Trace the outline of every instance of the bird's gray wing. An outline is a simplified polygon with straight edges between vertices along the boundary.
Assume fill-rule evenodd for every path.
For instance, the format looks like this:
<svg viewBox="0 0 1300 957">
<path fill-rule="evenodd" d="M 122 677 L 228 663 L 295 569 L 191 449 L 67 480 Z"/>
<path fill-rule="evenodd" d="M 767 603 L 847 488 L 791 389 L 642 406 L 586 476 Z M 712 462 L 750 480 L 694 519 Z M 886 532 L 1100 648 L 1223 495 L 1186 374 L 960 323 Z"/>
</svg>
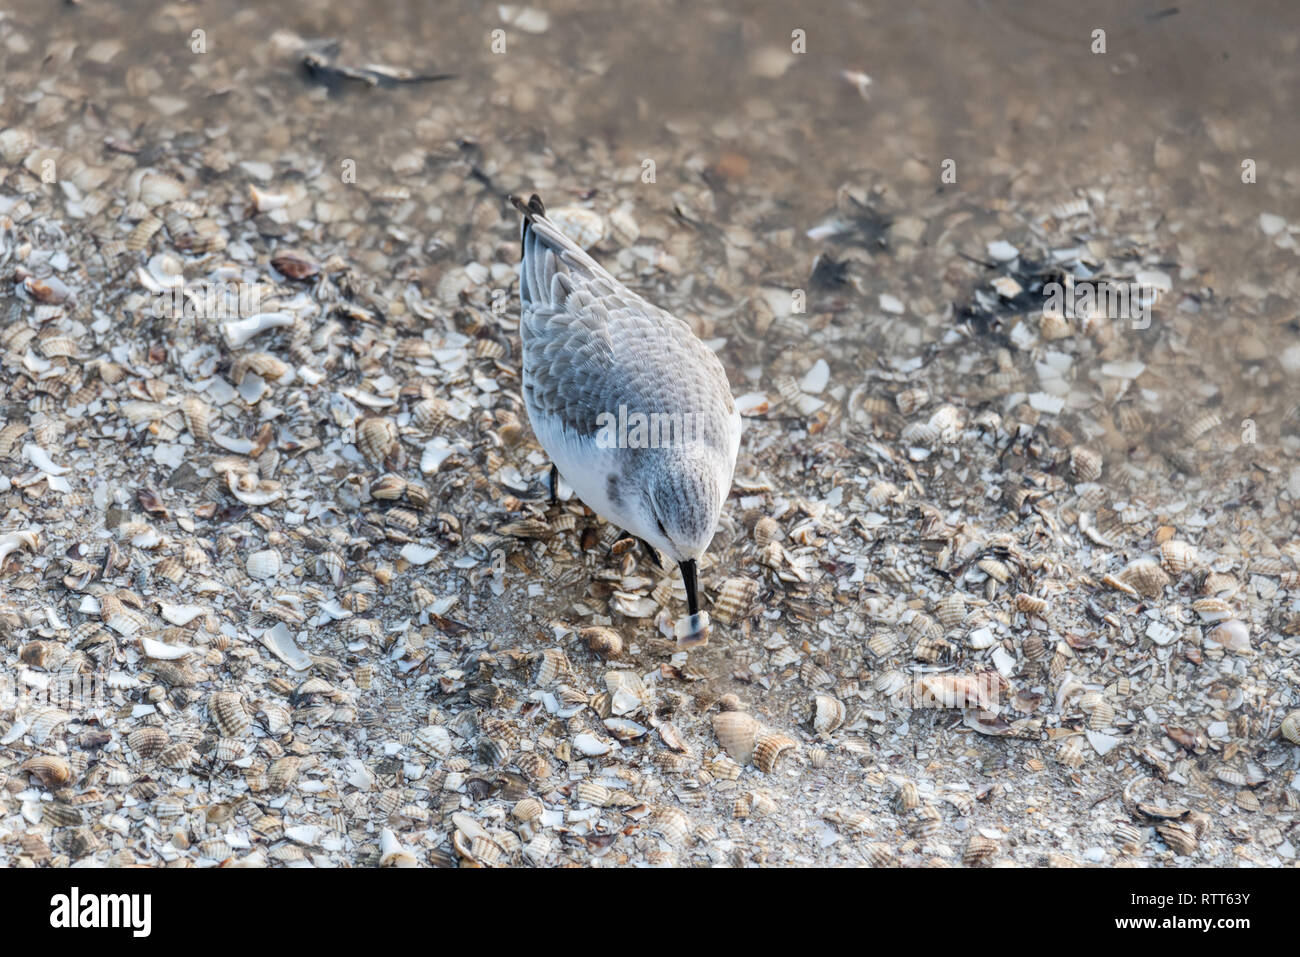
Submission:
<svg viewBox="0 0 1300 957">
<path fill-rule="evenodd" d="M 546 217 L 541 201 L 534 196 L 527 206 L 515 201 L 524 214 L 520 284 L 525 391 L 532 407 L 562 423 L 567 432 L 585 437 L 598 431 L 600 412 L 617 416 L 621 404 L 631 413 L 654 414 L 690 413 L 697 415 L 701 438 L 725 434 L 736 411 L 725 372 L 717 356 L 695 336 L 686 322 L 645 301 L 618 282 Z"/>
</svg>

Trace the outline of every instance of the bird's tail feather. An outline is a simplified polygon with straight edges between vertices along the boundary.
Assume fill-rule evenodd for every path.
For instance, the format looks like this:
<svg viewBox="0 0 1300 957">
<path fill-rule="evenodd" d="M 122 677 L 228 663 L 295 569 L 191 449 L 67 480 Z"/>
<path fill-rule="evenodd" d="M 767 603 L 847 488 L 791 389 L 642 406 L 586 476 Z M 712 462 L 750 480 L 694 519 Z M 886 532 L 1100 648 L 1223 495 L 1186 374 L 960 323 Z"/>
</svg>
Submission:
<svg viewBox="0 0 1300 957">
<path fill-rule="evenodd" d="M 603 278 L 613 281 L 606 271 L 579 246 L 562 232 L 556 224 L 546 216 L 546 210 L 541 198 L 534 193 L 526 203 L 517 196 L 511 194 L 510 201 L 522 214 L 520 288 L 521 299 L 526 303 L 539 302 L 559 303 L 567 293 L 567 283 L 555 283 L 556 276 L 568 272 L 576 272 L 589 278 Z"/>
</svg>

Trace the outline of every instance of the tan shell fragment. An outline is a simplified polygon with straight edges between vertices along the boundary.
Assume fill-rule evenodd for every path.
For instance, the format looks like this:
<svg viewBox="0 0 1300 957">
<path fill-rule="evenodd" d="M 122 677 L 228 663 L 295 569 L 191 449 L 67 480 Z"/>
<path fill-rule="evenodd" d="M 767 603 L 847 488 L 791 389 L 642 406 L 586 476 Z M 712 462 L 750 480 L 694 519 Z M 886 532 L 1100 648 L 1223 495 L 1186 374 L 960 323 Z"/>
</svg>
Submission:
<svg viewBox="0 0 1300 957">
<path fill-rule="evenodd" d="M 512 809 L 512 816 L 521 823 L 526 823 L 536 819 L 544 812 L 544 806 L 540 800 L 534 797 L 527 797 L 517 802 Z"/>
<path fill-rule="evenodd" d="M 600 626 L 591 626 L 579 630 L 579 637 L 589 649 L 604 658 L 618 657 L 623 652 L 623 641 L 618 632 L 611 628 Z"/>
<path fill-rule="evenodd" d="M 1048 613 L 1048 602 L 1040 597 L 1030 595 L 1022 592 L 1017 594 L 1015 598 L 1016 609 L 1024 613 L 1034 615 L 1040 618 L 1046 618 Z"/>
<path fill-rule="evenodd" d="M 916 387 L 900 391 L 895 398 L 899 412 L 904 416 L 908 416 L 922 408 L 929 402 L 930 396 L 926 388 Z"/>
<path fill-rule="evenodd" d="M 242 353 L 231 368 L 232 380 L 236 385 L 240 384 L 246 375 L 251 372 L 267 382 L 277 383 L 289 376 L 291 367 L 279 357 L 267 352 Z"/>
<path fill-rule="evenodd" d="M 397 449 L 399 437 L 396 425 L 389 419 L 378 416 L 364 418 L 358 425 L 356 431 L 356 447 L 366 460 L 375 465 L 382 465 L 387 457 Z"/>
<path fill-rule="evenodd" d="M 251 728 L 251 720 L 243 704 L 242 695 L 236 692 L 213 692 L 209 698 L 208 711 L 223 738 L 239 739 L 245 737 Z"/>
<path fill-rule="evenodd" d="M 288 755 L 278 759 L 271 764 L 266 774 L 266 784 L 269 791 L 282 791 L 295 781 L 301 769 L 303 761 L 300 757 Z"/>
<path fill-rule="evenodd" d="M 1279 728 L 1281 735 L 1286 739 L 1296 745 L 1300 745 L 1300 711 L 1291 711 L 1282 721 Z"/>
<path fill-rule="evenodd" d="M 1198 842 L 1194 827 L 1186 822 L 1178 821 L 1173 821 L 1156 824 L 1156 831 L 1175 854 L 1182 856 L 1190 855 L 1196 851 Z"/>
<path fill-rule="evenodd" d="M 963 853 L 963 863 L 969 867 L 984 865 L 999 849 L 998 842 L 976 832 L 970 838 Z"/>
<path fill-rule="evenodd" d="M 269 702 L 263 702 L 259 708 L 267 731 L 272 735 L 279 735 L 290 729 L 292 725 L 292 714 L 288 707 L 277 703 Z"/>
<path fill-rule="evenodd" d="M 569 674 L 572 668 L 562 648 L 550 648 L 542 651 L 539 657 L 540 661 L 536 680 L 536 684 L 541 687 L 546 687 L 561 677 Z"/>
<path fill-rule="evenodd" d="M 797 747 L 797 741 L 787 735 L 777 732 L 765 732 L 758 733 L 756 738 L 753 755 L 753 762 L 762 772 L 769 773 L 775 770 L 779 761 L 785 752 Z"/>
<path fill-rule="evenodd" d="M 1215 597 L 1197 599 L 1192 604 L 1193 609 L 1203 621 L 1215 622 L 1231 618 L 1234 613 L 1233 606 L 1222 599 Z"/>
<path fill-rule="evenodd" d="M 1081 482 L 1096 482 L 1100 477 L 1103 470 L 1103 458 L 1099 452 L 1082 446 L 1075 446 L 1070 453 L 1070 466 L 1072 474 Z"/>
<path fill-rule="evenodd" d="M 19 766 L 19 770 L 26 772 L 38 778 L 44 787 L 51 789 L 57 788 L 67 784 L 72 780 L 73 772 L 68 761 L 60 757 L 52 755 L 38 755 L 25 761 Z"/>
<path fill-rule="evenodd" d="M 985 572 L 991 578 L 1001 583 L 1005 583 L 1010 579 L 1011 571 L 1007 564 L 999 560 L 991 558 L 980 559 L 976 564 L 978 568 Z"/>
<path fill-rule="evenodd" d="M 608 805 L 613 792 L 605 785 L 590 779 L 579 782 L 573 793 L 577 801 L 596 807 L 604 807 Z"/>
<path fill-rule="evenodd" d="M 679 808 L 671 806 L 659 806 L 650 818 L 651 827 L 660 834 L 673 846 L 680 847 L 685 845 L 693 829 L 693 823 L 688 815 Z"/>
<path fill-rule="evenodd" d="M 753 531 L 754 540 L 760 549 L 766 548 L 770 543 L 780 541 L 783 533 L 780 524 L 769 516 L 762 516 L 755 523 Z"/>
<path fill-rule="evenodd" d="M 1149 558 L 1142 558 L 1131 562 L 1116 577 L 1143 596 L 1149 598 L 1162 597 L 1165 587 L 1171 583 L 1171 579 L 1158 562 Z"/>
<path fill-rule="evenodd" d="M 723 582 L 714 605 L 714 615 L 724 624 L 730 625 L 749 617 L 754 611 L 761 584 L 754 579 L 738 577 L 728 579 Z"/>
<path fill-rule="evenodd" d="M 829 734 L 841 726 L 846 718 L 846 708 L 843 702 L 832 695 L 815 695 L 814 702 L 814 710 L 812 722 L 814 731 L 819 734 Z"/>
<path fill-rule="evenodd" d="M 868 863 L 873 867 L 887 867 L 897 862 L 896 852 L 890 845 L 879 842 L 873 842 L 866 845 L 863 850 Z"/>
<path fill-rule="evenodd" d="M 951 592 L 943 597 L 936 605 L 934 610 L 935 616 L 942 626 L 949 629 L 956 628 L 966 619 L 966 599 L 964 594 L 959 592 Z"/>
<path fill-rule="evenodd" d="M 1083 737 L 1079 735 L 1072 735 L 1062 744 L 1057 756 L 1060 763 L 1070 768 L 1077 768 L 1082 766 L 1086 757 Z"/>
<path fill-rule="evenodd" d="M 1160 547 L 1161 564 L 1171 575 L 1178 576 L 1194 567 L 1197 563 L 1198 557 L 1196 548 L 1189 543 L 1177 540 L 1170 540 L 1163 543 Z"/>
<path fill-rule="evenodd" d="M 902 783 L 894 798 L 895 804 L 899 813 L 906 813 L 918 807 L 920 803 L 920 796 L 919 791 L 915 783 L 909 780 Z"/>
<path fill-rule="evenodd" d="M 730 757 L 741 765 L 748 765 L 753 758 L 760 727 L 759 723 L 750 714 L 740 711 L 724 711 L 714 716 L 712 723 L 715 735 L 723 748 Z"/>
<path fill-rule="evenodd" d="M 372 498 L 382 500 L 395 500 L 401 498 L 407 487 L 407 481 L 400 476 L 390 473 L 386 473 L 370 484 L 370 494 Z"/>
<path fill-rule="evenodd" d="M 154 726 L 147 726 L 131 732 L 127 735 L 127 742 L 132 751 L 140 758 L 147 759 L 155 757 L 161 753 L 171 741 L 168 735 L 162 728 Z"/>
</svg>

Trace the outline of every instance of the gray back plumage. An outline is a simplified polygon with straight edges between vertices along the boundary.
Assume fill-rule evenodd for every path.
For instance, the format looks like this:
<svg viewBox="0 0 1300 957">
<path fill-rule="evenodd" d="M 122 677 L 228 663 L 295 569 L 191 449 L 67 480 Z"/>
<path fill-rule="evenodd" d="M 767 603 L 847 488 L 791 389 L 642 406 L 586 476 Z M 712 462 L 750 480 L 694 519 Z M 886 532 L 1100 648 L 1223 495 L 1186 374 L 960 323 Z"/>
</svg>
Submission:
<svg viewBox="0 0 1300 957">
<path fill-rule="evenodd" d="M 696 439 L 707 446 L 723 449 L 736 410 L 724 369 L 716 356 L 695 336 L 686 322 L 652 305 L 622 285 L 547 218 L 541 201 L 535 195 L 527 205 L 514 200 L 525 216 L 522 228 L 522 256 L 519 268 L 525 397 L 531 409 L 562 423 L 566 433 L 587 438 L 598 431 L 600 412 L 617 415 L 621 404 L 631 413 L 692 416 Z"/>
</svg>

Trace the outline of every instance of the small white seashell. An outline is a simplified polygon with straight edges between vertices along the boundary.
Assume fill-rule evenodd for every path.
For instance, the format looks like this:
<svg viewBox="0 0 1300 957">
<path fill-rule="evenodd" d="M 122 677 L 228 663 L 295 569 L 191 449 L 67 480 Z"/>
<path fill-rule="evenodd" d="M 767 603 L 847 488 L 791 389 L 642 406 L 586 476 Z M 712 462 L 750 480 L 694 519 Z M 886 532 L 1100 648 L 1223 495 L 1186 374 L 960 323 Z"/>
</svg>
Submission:
<svg viewBox="0 0 1300 957">
<path fill-rule="evenodd" d="M 275 578 L 279 573 L 281 566 L 280 554 L 274 548 L 252 552 L 246 560 L 246 570 L 249 576 L 255 579 L 264 580 Z"/>
<path fill-rule="evenodd" d="M 427 564 L 435 559 L 440 553 L 438 549 L 413 543 L 408 543 L 401 549 L 399 554 L 410 564 L 420 566 Z"/>
<path fill-rule="evenodd" d="M 226 473 L 227 485 L 232 494 L 242 503 L 255 506 L 268 504 L 283 497 L 283 490 L 278 482 L 266 480 L 260 481 L 250 473 L 237 471 L 233 469 Z"/>
<path fill-rule="evenodd" d="M 1207 639 L 1220 645 L 1230 651 L 1239 653 L 1251 650 L 1249 628 L 1240 619 L 1229 619 L 1217 625 L 1206 634 Z"/>
<path fill-rule="evenodd" d="M 434 757 L 444 758 L 451 754 L 453 746 L 450 734 L 447 729 L 439 725 L 429 725 L 414 733 L 412 741 L 419 748 Z"/>
<path fill-rule="evenodd" d="M 145 655 L 150 658 L 160 660 L 176 660 L 194 653 L 197 649 L 191 647 L 172 645 L 149 638 L 144 636 L 141 640 L 141 647 Z"/>
</svg>

